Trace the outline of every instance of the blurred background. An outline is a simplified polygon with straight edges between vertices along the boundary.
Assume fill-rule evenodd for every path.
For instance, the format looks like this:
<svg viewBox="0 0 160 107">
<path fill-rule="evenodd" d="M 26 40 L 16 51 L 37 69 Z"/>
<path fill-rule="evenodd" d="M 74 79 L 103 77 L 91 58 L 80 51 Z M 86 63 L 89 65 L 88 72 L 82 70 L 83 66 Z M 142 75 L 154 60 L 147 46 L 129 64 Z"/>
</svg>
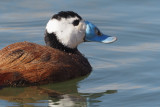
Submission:
<svg viewBox="0 0 160 107">
<path fill-rule="evenodd" d="M 96 25 L 105 34 L 116 36 L 119 39 L 114 43 L 110 44 L 90 43 L 82 43 L 78 48 L 88 59 L 94 69 L 91 74 L 85 77 L 80 78 L 64 82 L 53 84 L 49 84 L 36 87 L 12 87 L 0 89 L 0 103 L 1 107 L 48 107 L 107 107 L 105 106 L 112 107 L 156 107 L 160 106 L 160 87 L 159 74 L 160 62 L 158 58 L 160 54 L 160 2 L 159 0 L 92 0 L 83 0 L 79 1 L 71 0 L 66 1 L 64 0 L 15 0 L 10 1 L 8 0 L 0 0 L 0 49 L 10 44 L 17 42 L 28 41 L 44 45 L 44 33 L 46 24 L 53 14 L 62 11 L 70 10 L 76 12 L 86 20 L 90 21 Z"/>
</svg>

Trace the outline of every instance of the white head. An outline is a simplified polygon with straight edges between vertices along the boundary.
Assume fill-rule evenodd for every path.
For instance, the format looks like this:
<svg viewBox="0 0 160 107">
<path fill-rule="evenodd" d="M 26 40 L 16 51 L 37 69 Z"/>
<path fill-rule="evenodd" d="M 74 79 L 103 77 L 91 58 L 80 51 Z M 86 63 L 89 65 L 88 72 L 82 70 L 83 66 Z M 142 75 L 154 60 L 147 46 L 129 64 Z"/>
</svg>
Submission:
<svg viewBox="0 0 160 107">
<path fill-rule="evenodd" d="M 110 43 L 116 41 L 116 37 L 113 37 L 103 34 L 95 25 L 88 21 L 84 21 L 77 13 L 70 11 L 62 11 L 57 14 L 53 15 L 53 16 L 49 21 L 47 24 L 46 28 L 45 39 L 46 45 L 66 52 L 71 52 L 73 53 L 77 51 L 77 46 L 81 43 L 85 41 L 89 41 L 105 43 Z"/>
<path fill-rule="evenodd" d="M 59 42 L 66 47 L 73 49 L 77 47 L 80 43 L 84 42 L 86 27 L 86 25 L 84 21 L 79 15 L 71 11 L 63 12 L 63 11 L 56 14 L 51 18 L 47 24 L 46 29 L 47 33 L 50 34 L 54 33 L 56 37 L 56 38 L 58 41 Z"/>
</svg>

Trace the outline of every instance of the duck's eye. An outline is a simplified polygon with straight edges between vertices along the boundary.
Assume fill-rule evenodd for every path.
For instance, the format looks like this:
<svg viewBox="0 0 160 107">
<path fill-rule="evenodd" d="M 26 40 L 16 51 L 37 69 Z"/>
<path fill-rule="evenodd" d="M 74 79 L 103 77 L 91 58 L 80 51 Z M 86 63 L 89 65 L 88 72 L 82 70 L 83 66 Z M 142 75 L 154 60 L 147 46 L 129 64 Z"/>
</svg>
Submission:
<svg viewBox="0 0 160 107">
<path fill-rule="evenodd" d="M 74 26 L 77 26 L 78 25 L 80 21 L 78 20 L 74 20 L 73 23 Z"/>
<path fill-rule="evenodd" d="M 102 34 L 99 29 L 95 27 L 95 33 L 99 36 L 103 35 Z"/>
</svg>

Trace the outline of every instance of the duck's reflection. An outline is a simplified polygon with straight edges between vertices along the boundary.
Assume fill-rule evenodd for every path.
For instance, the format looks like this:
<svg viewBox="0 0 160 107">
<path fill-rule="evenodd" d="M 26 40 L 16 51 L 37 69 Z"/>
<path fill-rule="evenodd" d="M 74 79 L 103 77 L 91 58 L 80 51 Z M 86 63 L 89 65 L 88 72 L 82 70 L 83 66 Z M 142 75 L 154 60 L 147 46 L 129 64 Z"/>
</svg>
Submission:
<svg viewBox="0 0 160 107">
<path fill-rule="evenodd" d="M 54 107 L 78 107 L 87 107 L 90 102 L 90 101 L 102 96 L 105 94 L 114 93 L 118 91 L 114 90 L 111 90 L 107 92 L 97 93 L 91 93 L 93 94 L 88 93 L 86 94 L 82 93 L 78 93 L 77 88 L 77 82 L 85 78 L 80 78 L 78 79 L 77 79 L 65 82 L 55 84 L 51 84 L 40 86 L 25 87 L 9 88 L 2 88 L 0 91 L 0 98 L 1 100 L 5 100 L 9 102 L 13 102 L 16 103 L 17 106 L 22 106 L 37 107 L 42 106 L 47 107 L 45 106 Z M 15 104 L 14 107 L 16 107 Z"/>
</svg>

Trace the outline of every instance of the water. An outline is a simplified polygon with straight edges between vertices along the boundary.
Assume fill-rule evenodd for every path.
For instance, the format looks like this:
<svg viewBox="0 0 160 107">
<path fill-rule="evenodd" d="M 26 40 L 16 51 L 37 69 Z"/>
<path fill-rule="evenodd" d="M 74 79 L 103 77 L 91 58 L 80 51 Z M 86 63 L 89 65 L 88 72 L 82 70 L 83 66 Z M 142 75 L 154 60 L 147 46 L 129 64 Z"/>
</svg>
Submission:
<svg viewBox="0 0 160 107">
<path fill-rule="evenodd" d="M 28 41 L 44 45 L 43 39 L 45 26 L 50 17 L 55 13 L 62 10 L 72 10 L 80 14 L 83 18 L 92 22 L 100 28 L 102 32 L 111 35 L 117 35 L 118 41 L 112 44 L 88 43 L 84 43 L 79 46 L 79 50 L 88 58 L 93 68 L 93 72 L 87 76 L 64 82 L 53 84 L 48 84 L 36 87 L 20 87 L 4 88 L 0 90 L 0 107 L 48 107 L 61 107 L 65 106 L 72 107 L 113 107 L 156 107 L 160 106 L 160 85 L 159 76 L 160 74 L 159 69 L 160 63 L 159 59 L 160 55 L 160 15 L 159 13 L 160 9 L 160 1 L 156 0 L 108 0 L 96 0 L 76 1 L 72 0 L 68 1 L 62 0 L 40 0 L 36 1 L 28 0 L 20 0 L 22 1 L 14 0 L 10 1 L 6 0 L 4 1 L 0 1 L 0 43 L 0 50 L 7 45 L 15 42 Z"/>
</svg>

